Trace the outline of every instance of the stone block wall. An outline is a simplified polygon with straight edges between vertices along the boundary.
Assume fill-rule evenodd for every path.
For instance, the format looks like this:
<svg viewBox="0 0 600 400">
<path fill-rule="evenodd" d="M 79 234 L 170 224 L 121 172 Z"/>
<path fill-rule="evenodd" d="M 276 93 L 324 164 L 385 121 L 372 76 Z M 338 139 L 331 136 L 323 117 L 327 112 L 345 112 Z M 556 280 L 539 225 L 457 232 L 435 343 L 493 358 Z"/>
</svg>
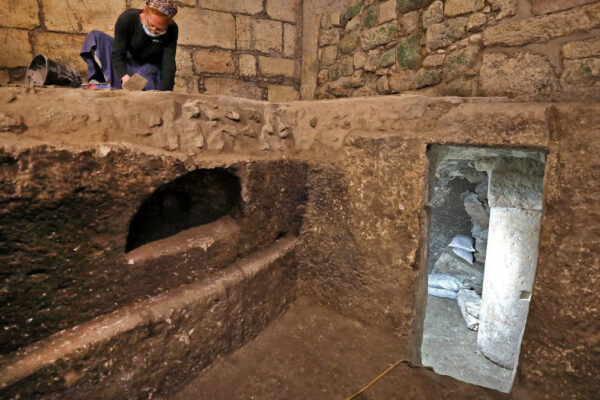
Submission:
<svg viewBox="0 0 600 400">
<path fill-rule="evenodd" d="M 178 2 L 180 8 L 175 20 L 179 26 L 180 32 L 177 62 L 176 91 L 187 93 L 200 93 L 279 101 L 299 99 L 301 12 L 300 0 L 183 0 Z M 86 33 L 96 28 L 114 36 L 114 25 L 119 14 L 129 7 L 142 8 L 145 0 L 109 0 L 101 2 L 62 0 L 7 0 L 0 23 L 0 84 L 23 82 L 26 69 L 34 55 L 42 53 L 81 72 L 85 82 L 86 66 L 78 55 Z"/>
<path fill-rule="evenodd" d="M 316 98 L 325 98 L 382 95 L 412 91 L 435 95 L 480 96 L 504 96 L 526 99 L 549 99 L 568 96 L 572 98 L 594 97 L 600 84 L 600 2 L 588 0 L 351 0 L 345 12 L 321 15 L 318 45 L 318 71 Z"/>
</svg>

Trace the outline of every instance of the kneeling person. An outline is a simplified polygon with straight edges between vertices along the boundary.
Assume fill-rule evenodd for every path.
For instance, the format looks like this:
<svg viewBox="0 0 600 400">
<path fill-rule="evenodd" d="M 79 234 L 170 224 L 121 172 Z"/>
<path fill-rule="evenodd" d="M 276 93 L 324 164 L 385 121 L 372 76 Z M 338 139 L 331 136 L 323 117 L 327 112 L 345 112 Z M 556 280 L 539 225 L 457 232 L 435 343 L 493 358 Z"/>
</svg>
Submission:
<svg viewBox="0 0 600 400">
<path fill-rule="evenodd" d="M 137 73 L 147 79 L 148 83 L 144 90 L 173 90 L 176 68 L 175 58 L 178 36 L 178 28 L 173 19 L 177 12 L 177 7 L 173 0 L 147 0 L 144 10 L 130 9 L 121 14 L 116 22 L 114 39 L 105 33 L 95 30 L 87 36 L 81 51 L 81 56 L 88 65 L 88 81 L 105 82 L 105 78 L 109 80 L 112 88 L 121 88 L 123 83 L 127 82 L 133 74 Z M 100 61 L 100 66 L 96 60 Z"/>
</svg>

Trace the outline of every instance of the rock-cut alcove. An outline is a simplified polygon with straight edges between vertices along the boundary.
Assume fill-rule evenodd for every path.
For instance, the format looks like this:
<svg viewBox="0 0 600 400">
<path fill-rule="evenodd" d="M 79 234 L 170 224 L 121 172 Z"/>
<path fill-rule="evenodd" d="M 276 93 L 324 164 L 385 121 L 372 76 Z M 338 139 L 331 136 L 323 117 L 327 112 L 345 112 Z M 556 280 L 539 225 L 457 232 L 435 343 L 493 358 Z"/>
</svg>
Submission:
<svg viewBox="0 0 600 400">
<path fill-rule="evenodd" d="M 142 205 L 132 219 L 126 245 L 126 252 L 131 251 L 145 244 L 171 236 L 179 232 L 215 221 L 228 214 L 238 212 L 241 195 L 240 178 L 223 169 L 200 169 L 188 173 L 156 189 Z"/>
<path fill-rule="evenodd" d="M 422 357 L 424 365 L 432 366 L 437 373 L 448 375 L 467 382 L 510 393 L 517 366 L 521 342 L 526 322 L 537 265 L 541 216 L 545 154 L 535 151 L 432 145 L 427 149 L 430 161 L 428 299 L 422 346 Z"/>
</svg>

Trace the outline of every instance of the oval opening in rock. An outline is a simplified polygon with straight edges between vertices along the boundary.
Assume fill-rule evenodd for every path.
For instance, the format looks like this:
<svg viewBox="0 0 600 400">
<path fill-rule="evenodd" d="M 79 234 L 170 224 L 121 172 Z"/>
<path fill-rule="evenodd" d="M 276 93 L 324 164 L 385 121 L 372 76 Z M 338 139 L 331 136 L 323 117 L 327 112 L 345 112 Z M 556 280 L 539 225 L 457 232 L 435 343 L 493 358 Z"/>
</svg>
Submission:
<svg viewBox="0 0 600 400">
<path fill-rule="evenodd" d="M 188 173 L 160 187 L 143 203 L 131 222 L 126 245 L 126 253 L 150 242 L 166 238 L 187 229 L 209 223 L 238 210 L 241 199 L 241 185 L 238 177 L 223 169 L 200 169 Z"/>
</svg>

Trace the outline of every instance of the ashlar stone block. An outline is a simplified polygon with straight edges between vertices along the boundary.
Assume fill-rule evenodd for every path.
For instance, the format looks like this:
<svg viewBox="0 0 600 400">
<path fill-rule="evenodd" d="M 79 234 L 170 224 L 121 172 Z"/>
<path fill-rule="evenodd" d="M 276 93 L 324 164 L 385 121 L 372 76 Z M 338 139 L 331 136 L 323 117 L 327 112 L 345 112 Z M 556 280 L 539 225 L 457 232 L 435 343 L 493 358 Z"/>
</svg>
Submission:
<svg viewBox="0 0 600 400">
<path fill-rule="evenodd" d="M 532 7 L 531 9 L 533 14 L 538 15 L 550 13 L 558 11 L 566 10 L 574 7 L 589 4 L 594 2 L 597 0 L 532 0 Z"/>
<path fill-rule="evenodd" d="M 560 80 L 562 89 L 567 91 L 588 90 L 597 90 L 600 86 L 600 58 L 595 58 L 588 58 L 569 60 L 570 59 L 564 60 L 563 67 L 563 71 Z"/>
<path fill-rule="evenodd" d="M 291 59 L 286 59 L 280 58 L 259 56 L 259 68 L 263 75 L 268 76 L 281 76 L 289 78 L 295 78 L 295 61 Z"/>
<path fill-rule="evenodd" d="M 259 100 L 262 100 L 263 96 L 263 89 L 259 87 L 254 83 L 231 78 L 206 78 L 203 82 L 203 94 L 240 97 Z"/>
<path fill-rule="evenodd" d="M 485 29 L 483 33 L 484 46 L 492 46 L 496 45 L 509 46 L 520 46 L 537 42 L 545 42 L 555 38 L 566 36 L 579 32 L 584 32 L 595 28 L 600 27 L 600 2 L 584 6 L 575 8 L 567 11 L 500 24 Z"/>
<path fill-rule="evenodd" d="M 278 20 L 295 23 L 297 21 L 300 10 L 301 0 L 266 0 L 266 11 L 268 16 L 273 19 Z"/>
<path fill-rule="evenodd" d="M 39 5 L 37 0 L 5 0 L 2 5 L 3 10 L 2 14 L 2 18 L 0 18 L 0 27 L 23 28 L 34 28 L 40 26 L 39 13 Z"/>
<path fill-rule="evenodd" d="M 257 69 L 255 56 L 248 54 L 242 54 L 239 58 L 239 71 L 241 76 L 247 77 L 251 77 L 256 76 Z"/>
<path fill-rule="evenodd" d="M 192 54 L 192 50 L 180 47 L 176 51 L 176 63 L 177 67 L 176 76 L 181 77 L 188 77 L 194 75 L 193 67 Z"/>
<path fill-rule="evenodd" d="M 283 24 L 284 30 L 284 34 L 283 53 L 285 57 L 295 57 L 296 53 L 296 49 L 297 33 L 296 25 L 285 23 Z"/>
<path fill-rule="evenodd" d="M 206 47 L 219 47 L 227 49 L 235 49 L 235 25 L 234 18 L 231 14 L 213 11 L 197 8 L 181 7 L 177 16 L 177 21 L 178 25 L 186 28 L 179 31 L 179 39 L 178 43 L 182 45 L 192 45 Z"/>
<path fill-rule="evenodd" d="M 558 80 L 550 63 L 545 56 L 528 52 L 521 52 L 514 56 L 510 56 L 499 53 L 492 53 L 484 54 L 480 75 L 481 94 L 485 96 L 513 96 L 525 94 L 550 94 L 558 89 Z"/>
<path fill-rule="evenodd" d="M 193 52 L 193 58 L 194 70 L 197 74 L 206 73 L 235 73 L 236 70 L 231 51 L 214 49 L 201 49 Z"/>
<path fill-rule="evenodd" d="M 199 0 L 199 4 L 201 8 L 213 10 L 254 15 L 263 11 L 263 0 Z"/>
<path fill-rule="evenodd" d="M 571 42 L 564 45 L 561 50 L 563 57 L 567 59 L 576 59 L 596 56 L 600 56 L 600 40 L 596 39 L 590 39 L 592 40 L 587 40 Z"/>
<path fill-rule="evenodd" d="M 250 50 L 252 43 L 252 32 L 251 17 L 244 15 L 236 15 L 235 19 L 236 31 L 236 48 L 240 50 Z"/>
<path fill-rule="evenodd" d="M 252 26 L 254 49 L 265 54 L 269 54 L 272 50 L 278 53 L 282 53 L 283 49 L 283 42 L 282 38 L 283 32 L 283 27 L 282 22 L 264 19 L 257 19 L 252 21 Z"/>
<path fill-rule="evenodd" d="M 48 30 L 62 32 L 74 32 L 87 33 L 95 29 L 110 33 L 114 31 L 114 25 L 118 17 L 126 8 L 126 2 L 123 0 L 106 0 L 101 2 L 89 0 L 70 1 L 67 5 L 65 1 L 46 0 L 42 0 L 42 8 L 45 24 Z"/>
<path fill-rule="evenodd" d="M 0 58 L 0 67 L 6 68 L 25 67 L 29 65 L 33 57 L 32 47 L 29 39 L 29 35 L 27 31 L 14 29 L 6 29 L 0 28 L 0 54 L 2 55 Z"/>
<path fill-rule="evenodd" d="M 295 101 L 299 100 L 300 96 L 300 92 L 292 86 L 278 85 L 267 85 L 268 101 L 275 102 L 284 102 Z"/>
</svg>

